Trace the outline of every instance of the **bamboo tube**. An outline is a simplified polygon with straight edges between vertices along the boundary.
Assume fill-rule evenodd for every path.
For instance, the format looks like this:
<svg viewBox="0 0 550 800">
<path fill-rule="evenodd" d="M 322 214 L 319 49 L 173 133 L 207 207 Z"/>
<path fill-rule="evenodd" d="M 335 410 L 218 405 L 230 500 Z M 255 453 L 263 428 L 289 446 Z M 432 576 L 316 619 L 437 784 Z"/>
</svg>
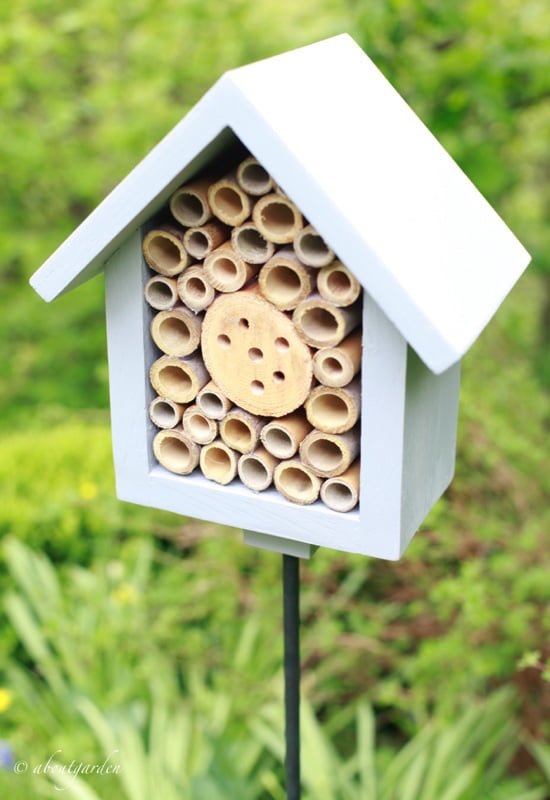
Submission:
<svg viewBox="0 0 550 800">
<path fill-rule="evenodd" d="M 284 497 L 292 502 L 302 505 L 310 504 L 316 501 L 319 495 L 321 483 L 320 479 L 306 466 L 296 459 L 280 462 L 275 469 L 274 474 L 275 485 L 278 490 Z"/>
<path fill-rule="evenodd" d="M 231 408 L 231 402 L 221 391 L 214 381 L 210 380 L 201 390 L 197 396 L 197 404 L 204 415 L 210 419 L 221 420 L 228 413 Z"/>
<path fill-rule="evenodd" d="M 312 225 L 308 225 L 296 234 L 294 241 L 294 249 L 301 262 L 309 266 L 316 268 L 321 268 L 330 264 L 335 259 L 335 254 L 315 229 Z"/>
<path fill-rule="evenodd" d="M 148 232 L 143 240 L 142 249 L 144 257 L 149 267 L 157 273 L 170 277 L 177 275 L 185 269 L 190 262 L 189 256 L 183 245 L 183 232 L 175 226 L 165 225 Z"/>
<path fill-rule="evenodd" d="M 353 429 L 338 435 L 315 430 L 310 433 L 303 441 L 300 446 L 300 456 L 302 463 L 314 472 L 318 477 L 329 477 L 338 476 L 344 473 L 359 453 L 360 439 L 359 425 Z"/>
<path fill-rule="evenodd" d="M 205 477 L 223 485 L 230 483 L 235 477 L 237 473 L 237 457 L 235 452 L 219 439 L 203 447 L 200 454 L 200 467 Z"/>
<path fill-rule="evenodd" d="M 214 301 L 216 295 L 215 291 L 208 281 L 205 274 L 203 266 L 196 265 L 188 268 L 178 277 L 177 284 L 177 290 L 180 300 L 189 308 L 196 313 L 205 309 Z"/>
<path fill-rule="evenodd" d="M 205 225 L 198 227 L 191 227 L 185 232 L 183 241 L 188 254 L 193 258 L 200 261 L 230 237 L 230 232 L 227 226 L 217 221 L 211 221 Z"/>
<path fill-rule="evenodd" d="M 247 263 L 237 254 L 230 243 L 226 242 L 206 257 L 204 264 L 205 273 L 210 285 L 219 291 L 225 293 L 235 292 L 242 288 L 258 271 L 259 266 Z"/>
<path fill-rule="evenodd" d="M 361 377 L 357 376 L 347 387 L 335 387 L 317 386 L 310 394 L 306 401 L 305 406 L 307 418 L 314 428 L 327 433 L 337 434 L 350 430 L 357 421 L 361 412 Z"/>
<path fill-rule="evenodd" d="M 207 417 L 199 408 L 195 403 L 185 409 L 182 420 L 182 426 L 185 433 L 190 439 L 198 444 L 203 445 L 208 444 L 216 438 L 218 434 L 218 426 L 217 422 Z"/>
<path fill-rule="evenodd" d="M 338 308 L 316 294 L 301 302 L 296 308 L 293 315 L 293 323 L 304 341 L 314 347 L 336 347 L 361 321 L 361 309 L 359 303 L 348 308 Z"/>
<path fill-rule="evenodd" d="M 262 430 L 260 438 L 266 450 L 278 459 L 290 459 L 295 455 L 300 444 L 312 428 L 305 416 L 303 408 L 295 412 L 267 423 Z"/>
<path fill-rule="evenodd" d="M 155 343 L 161 351 L 168 355 L 175 356 L 188 356 L 199 347 L 202 322 L 198 317 L 185 307 L 181 306 L 168 311 L 161 311 L 156 314 L 151 323 L 151 335 Z"/>
<path fill-rule="evenodd" d="M 177 221 L 186 227 L 195 227 L 204 225 L 212 218 L 212 213 L 208 203 L 208 189 L 210 182 L 206 177 L 184 185 L 174 192 L 170 199 L 169 205 L 171 212 Z"/>
<path fill-rule="evenodd" d="M 352 305 L 360 295 L 361 289 L 360 283 L 340 261 L 336 260 L 332 263 L 320 270 L 317 281 L 318 290 L 321 296 L 327 301 L 332 303 L 338 307 L 346 307 Z"/>
<path fill-rule="evenodd" d="M 240 408 L 234 408 L 220 421 L 220 436 L 227 446 L 242 454 L 247 454 L 253 451 L 257 447 L 264 421 L 257 416 L 250 413 Z"/>
<path fill-rule="evenodd" d="M 232 176 L 227 176 L 211 185 L 208 190 L 208 200 L 213 213 L 222 222 L 232 226 L 239 226 L 248 219 L 251 213 L 252 206 L 251 199 L 235 180 Z"/>
<path fill-rule="evenodd" d="M 169 430 L 162 430 L 157 433 L 153 441 L 153 452 L 159 463 L 168 470 L 177 474 L 184 475 L 190 474 L 196 467 L 199 462 L 199 448 L 197 444 L 189 439 L 180 429 L 173 429 Z"/>
<path fill-rule="evenodd" d="M 253 220 L 261 234 L 268 240 L 278 244 L 292 243 L 303 224 L 303 218 L 297 206 L 287 197 L 276 193 L 271 193 L 260 198 L 255 205 L 252 216 Z"/>
<path fill-rule="evenodd" d="M 175 279 L 157 274 L 153 276 L 147 281 L 144 291 L 144 295 L 147 302 L 152 308 L 159 311 L 172 309 L 178 303 L 177 284 Z"/>
<path fill-rule="evenodd" d="M 362 345 L 362 329 L 357 329 L 336 347 L 319 349 L 315 354 L 313 360 L 313 368 L 315 377 L 321 384 L 331 387 L 343 387 L 350 383 L 361 367 Z"/>
<path fill-rule="evenodd" d="M 323 483 L 320 494 L 323 502 L 330 508 L 339 512 L 349 512 L 357 505 L 359 498 L 360 460 L 356 459 L 350 467 L 343 473 L 339 476 L 330 478 Z"/>
<path fill-rule="evenodd" d="M 200 390 L 210 379 L 201 357 L 197 355 L 185 358 L 165 355 L 155 361 L 150 369 L 150 380 L 153 387 L 159 395 L 179 403 L 189 403 L 193 401 Z"/>
<path fill-rule="evenodd" d="M 184 408 L 181 404 L 175 402 L 165 397 L 156 396 L 150 404 L 149 409 L 149 414 L 152 422 L 158 427 L 164 429 L 174 428 L 181 421 Z"/>
<path fill-rule="evenodd" d="M 249 195 L 258 196 L 264 195 L 273 190 L 273 181 L 270 175 L 260 163 L 252 156 L 247 158 L 238 165 L 236 172 L 236 179 L 240 187 Z"/>
<path fill-rule="evenodd" d="M 315 285 L 315 281 L 312 270 L 301 263 L 293 251 L 289 248 L 278 251 L 262 268 L 258 277 L 259 288 L 264 297 L 282 311 L 295 309 L 298 304 L 309 296 Z"/>
<path fill-rule="evenodd" d="M 251 453 L 243 454 L 238 461 L 238 474 L 243 484 L 254 491 L 258 492 L 263 491 L 269 487 L 273 481 L 274 470 L 279 461 L 263 447 L 259 447 Z"/>
<path fill-rule="evenodd" d="M 233 229 L 231 236 L 231 243 L 236 253 L 245 261 L 251 264 L 263 264 L 269 260 L 274 254 L 275 250 L 275 245 L 265 239 L 252 222 L 247 222 L 242 225 Z"/>
</svg>

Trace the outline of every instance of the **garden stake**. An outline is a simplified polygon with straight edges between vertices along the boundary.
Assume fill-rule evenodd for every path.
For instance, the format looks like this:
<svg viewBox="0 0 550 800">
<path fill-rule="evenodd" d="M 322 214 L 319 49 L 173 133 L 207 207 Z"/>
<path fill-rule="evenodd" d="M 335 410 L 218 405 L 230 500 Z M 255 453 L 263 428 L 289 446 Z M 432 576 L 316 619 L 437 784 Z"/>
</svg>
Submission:
<svg viewBox="0 0 550 800">
<path fill-rule="evenodd" d="M 287 800 L 300 800 L 300 723 L 299 719 L 300 701 L 300 655 L 299 632 L 299 557 L 283 554 L 283 605 L 285 696 L 285 767 Z"/>
</svg>

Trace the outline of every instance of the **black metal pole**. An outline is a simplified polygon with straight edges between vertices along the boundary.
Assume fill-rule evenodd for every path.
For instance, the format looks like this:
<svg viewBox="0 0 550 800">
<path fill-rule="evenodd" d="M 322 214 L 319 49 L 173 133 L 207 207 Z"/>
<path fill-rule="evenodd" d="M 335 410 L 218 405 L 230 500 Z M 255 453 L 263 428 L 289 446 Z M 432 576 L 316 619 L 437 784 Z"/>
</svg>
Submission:
<svg viewBox="0 0 550 800">
<path fill-rule="evenodd" d="M 285 764 L 287 800 L 300 800 L 300 723 L 299 719 L 300 701 L 300 653 L 299 630 L 300 619 L 299 604 L 299 557 L 283 555 L 283 605 L 285 696 L 285 741 L 286 745 Z"/>
</svg>

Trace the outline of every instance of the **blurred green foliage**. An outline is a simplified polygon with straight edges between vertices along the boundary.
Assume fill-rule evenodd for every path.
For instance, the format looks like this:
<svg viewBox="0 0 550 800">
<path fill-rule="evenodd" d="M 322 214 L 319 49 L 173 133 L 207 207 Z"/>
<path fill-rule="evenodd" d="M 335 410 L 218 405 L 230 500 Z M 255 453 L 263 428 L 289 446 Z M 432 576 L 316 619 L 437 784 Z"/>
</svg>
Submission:
<svg viewBox="0 0 550 800">
<path fill-rule="evenodd" d="M 549 656 L 545 543 L 549 528 L 548 398 L 540 384 L 550 385 L 550 154 L 550 7 L 542 0 L 466 0 L 458 4 L 419 0 L 228 1 L 221 6 L 209 0 L 142 0 L 114 5 L 102 0 L 71 7 L 59 0 L 20 0 L 0 7 L 0 301 L 0 536 L 13 535 L 50 558 L 56 569 L 10 544 L 0 555 L 0 587 L 7 601 L 0 615 L 0 686 L 9 685 L 16 699 L 6 714 L 0 713 L 0 735 L 34 756 L 47 755 L 58 741 L 81 758 L 100 752 L 97 733 L 78 710 L 77 698 L 86 698 L 103 716 L 115 708 L 145 743 L 155 674 L 172 688 L 165 714 L 174 715 L 177 696 L 193 698 L 183 715 L 203 744 L 211 798 L 228 779 L 242 781 L 230 796 L 246 796 L 250 781 L 268 797 L 282 798 L 279 755 L 265 731 L 281 725 L 273 717 L 281 655 L 273 593 L 280 580 L 278 559 L 243 547 L 237 532 L 123 504 L 115 500 L 107 416 L 108 397 L 101 278 L 47 306 L 26 286 L 29 275 L 226 69 L 346 30 L 358 40 L 531 251 L 535 262 L 465 360 L 456 480 L 436 507 L 401 562 L 394 564 L 321 551 L 302 569 L 304 688 L 327 733 L 311 722 L 307 738 L 356 794 L 360 789 L 355 737 L 369 727 L 362 698 L 368 696 L 378 717 L 378 758 L 383 767 L 410 736 L 426 736 L 425 764 L 433 755 L 429 721 L 435 712 L 441 726 L 450 726 L 474 700 L 504 684 L 515 688 L 516 705 L 496 699 L 496 720 L 505 708 L 524 735 L 544 736 L 550 701 L 544 670 Z M 523 797 L 523 777 L 500 778 L 501 788 L 474 786 L 472 795 L 495 800 Z M 523 774 L 537 757 L 542 769 L 549 767 L 547 750 L 533 743 L 516 751 L 513 768 Z M 225 748 L 228 739 L 244 742 L 259 719 L 264 720 L 262 753 Z M 0 793 L 17 798 L 23 784 L 0 772 Z M 217 729 L 206 724 L 219 701 L 232 711 Z M 37 788 L 29 784 L 21 796 L 35 796 Z"/>
</svg>

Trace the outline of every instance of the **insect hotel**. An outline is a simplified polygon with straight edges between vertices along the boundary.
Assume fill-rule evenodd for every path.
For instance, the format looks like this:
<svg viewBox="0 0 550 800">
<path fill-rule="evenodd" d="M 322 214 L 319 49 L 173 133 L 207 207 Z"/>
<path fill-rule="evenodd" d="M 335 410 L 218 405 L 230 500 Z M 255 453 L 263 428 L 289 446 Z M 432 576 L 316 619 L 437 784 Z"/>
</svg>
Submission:
<svg viewBox="0 0 550 800">
<path fill-rule="evenodd" d="M 454 471 L 460 361 L 529 262 L 528 253 L 414 113 L 350 37 L 344 35 L 227 73 L 31 278 L 32 287 L 47 301 L 105 270 L 113 444 L 118 496 L 127 501 L 243 528 L 250 543 L 304 556 L 317 545 L 397 560 L 426 515 L 450 482 Z"/>
</svg>

